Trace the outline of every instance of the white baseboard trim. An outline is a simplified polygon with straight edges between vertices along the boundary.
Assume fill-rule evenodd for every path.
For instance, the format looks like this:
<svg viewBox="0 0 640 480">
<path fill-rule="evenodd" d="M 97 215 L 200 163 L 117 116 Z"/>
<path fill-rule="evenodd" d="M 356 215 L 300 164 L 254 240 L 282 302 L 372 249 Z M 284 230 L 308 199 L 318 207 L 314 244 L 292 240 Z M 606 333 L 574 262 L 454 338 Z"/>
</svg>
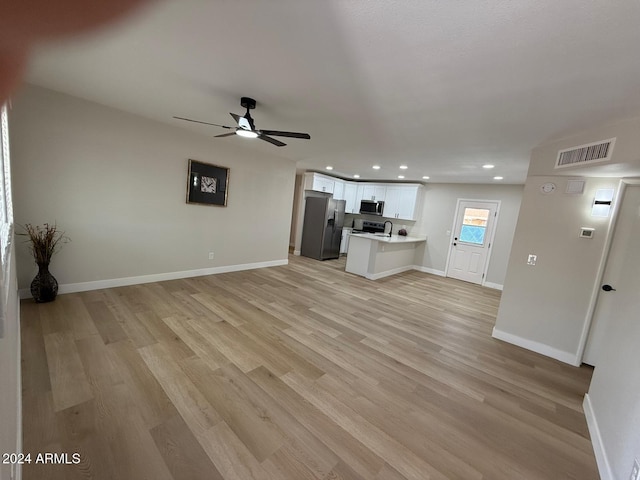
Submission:
<svg viewBox="0 0 640 480">
<path fill-rule="evenodd" d="M 59 285 L 58 294 L 72 293 L 118 287 L 186 278 L 248 270 L 269 267 L 287 265 L 288 259 L 278 260 L 245 264 L 241 264 L 193 270 L 129 277 L 77 283 Z M 21 299 L 31 298 L 31 294 L 29 289 L 21 289 L 19 292 Z"/>
<path fill-rule="evenodd" d="M 414 265 L 413 268 L 421 272 L 435 275 L 445 277 L 447 272 L 444 271 L 418 265 Z M 503 285 L 491 282 L 484 282 L 483 286 L 494 289 L 503 290 Z"/>
<path fill-rule="evenodd" d="M 365 278 L 372 280 L 378 280 L 378 279 L 393 275 L 414 269 L 413 265 L 406 266 L 400 267 L 382 272 L 372 274 L 366 273 Z"/>
<path fill-rule="evenodd" d="M 583 403 L 583 407 L 596 459 L 601 480 L 615 480 L 610 464 L 608 460 L 599 428 L 598 423 L 593 410 L 588 392 L 584 397 Z"/>
<path fill-rule="evenodd" d="M 521 337 L 499 330 L 493 327 L 492 337 L 541 354 L 574 366 L 579 366 L 581 363 L 576 354 L 569 353 L 538 342 Z"/>
<path fill-rule="evenodd" d="M 415 264 L 412 268 L 421 272 L 435 275 L 444 277 L 445 276 L 445 272 L 443 271 L 434 269 L 427 267 L 416 265 Z"/>
</svg>

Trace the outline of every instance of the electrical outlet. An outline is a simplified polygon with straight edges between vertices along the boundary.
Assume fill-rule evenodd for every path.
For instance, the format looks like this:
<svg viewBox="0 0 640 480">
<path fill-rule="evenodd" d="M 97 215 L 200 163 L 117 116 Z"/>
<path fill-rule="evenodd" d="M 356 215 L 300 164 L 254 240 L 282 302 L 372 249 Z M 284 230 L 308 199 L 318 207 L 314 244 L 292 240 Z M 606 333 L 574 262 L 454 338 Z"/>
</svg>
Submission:
<svg viewBox="0 0 640 480">
<path fill-rule="evenodd" d="M 631 474 L 629 478 L 629 480 L 640 480 L 640 463 L 638 459 L 634 459 L 634 462 Z"/>
<path fill-rule="evenodd" d="M 214 252 L 209 252 L 208 257 L 209 260 L 213 260 L 214 258 Z"/>
<path fill-rule="evenodd" d="M 527 265 L 535 266 L 537 261 L 537 255 L 531 254 L 529 254 L 527 260 Z"/>
</svg>

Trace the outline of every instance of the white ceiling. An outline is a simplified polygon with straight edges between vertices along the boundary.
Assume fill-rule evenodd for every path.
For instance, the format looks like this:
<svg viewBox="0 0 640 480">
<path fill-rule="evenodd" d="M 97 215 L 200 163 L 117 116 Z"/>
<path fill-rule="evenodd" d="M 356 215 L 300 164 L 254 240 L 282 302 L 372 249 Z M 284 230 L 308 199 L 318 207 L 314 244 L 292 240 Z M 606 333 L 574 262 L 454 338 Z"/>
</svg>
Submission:
<svg viewBox="0 0 640 480">
<path fill-rule="evenodd" d="M 239 97 L 251 96 L 259 102 L 253 113 L 257 128 L 309 132 L 312 140 L 280 138 L 289 145 L 279 148 L 265 142 L 237 137 L 211 139 L 211 143 L 236 142 L 239 147 L 280 154 L 297 162 L 298 168 L 322 170 L 332 164 L 334 173 L 346 177 L 359 173 L 362 179 L 394 179 L 403 172 L 408 180 L 420 180 L 427 174 L 432 182 L 491 183 L 494 175 L 504 176 L 504 183 L 524 183 L 531 149 L 539 144 L 609 121 L 640 115 L 640 3 L 636 0 L 404 0 L 400 1 L 378 0 L 183 0 L 161 2 L 102 32 L 38 50 L 27 76 L 29 82 L 212 136 L 227 131 L 172 119 L 174 115 L 233 126 L 229 112 L 244 114 Z M 481 168 L 484 163 L 495 164 L 493 171 Z M 372 170 L 373 163 L 383 166 L 379 171 Z M 401 163 L 410 168 L 400 173 Z"/>
</svg>

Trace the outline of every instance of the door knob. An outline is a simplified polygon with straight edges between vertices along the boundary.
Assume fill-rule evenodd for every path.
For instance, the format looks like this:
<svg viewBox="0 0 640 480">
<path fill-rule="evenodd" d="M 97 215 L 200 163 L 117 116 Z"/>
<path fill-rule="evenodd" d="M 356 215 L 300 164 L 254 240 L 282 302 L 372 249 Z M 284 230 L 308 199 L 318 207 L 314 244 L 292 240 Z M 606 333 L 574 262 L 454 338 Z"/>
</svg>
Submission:
<svg viewBox="0 0 640 480">
<path fill-rule="evenodd" d="M 602 290 L 606 291 L 607 292 L 611 291 L 615 291 L 617 290 L 610 285 L 606 284 L 602 286 Z"/>
<path fill-rule="evenodd" d="M 457 243 L 455 242 L 452 244 L 455 246 L 457 246 Z"/>
</svg>

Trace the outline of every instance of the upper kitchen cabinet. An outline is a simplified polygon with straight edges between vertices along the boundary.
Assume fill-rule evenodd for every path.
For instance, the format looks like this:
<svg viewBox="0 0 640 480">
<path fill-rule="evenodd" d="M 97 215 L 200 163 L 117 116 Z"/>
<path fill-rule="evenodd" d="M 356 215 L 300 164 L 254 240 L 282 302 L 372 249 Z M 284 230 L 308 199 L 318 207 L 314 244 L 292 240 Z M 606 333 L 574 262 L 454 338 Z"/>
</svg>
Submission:
<svg viewBox="0 0 640 480">
<path fill-rule="evenodd" d="M 387 187 L 383 185 L 371 184 L 362 184 L 362 194 L 360 197 L 361 200 L 384 201 Z"/>
<path fill-rule="evenodd" d="M 306 173 L 305 176 L 304 189 L 333 194 L 335 186 L 335 180 L 334 178 L 315 173 Z"/>
<path fill-rule="evenodd" d="M 421 185 L 396 185 L 392 186 L 387 186 L 386 191 L 384 210 L 383 217 L 395 219 L 416 220 L 417 206 L 421 190 Z"/>
<path fill-rule="evenodd" d="M 334 179 L 334 183 L 333 198 L 339 200 L 345 200 L 344 194 L 345 188 L 345 181 L 338 179 Z"/>
<path fill-rule="evenodd" d="M 358 184 L 351 182 L 345 182 L 344 189 L 344 194 L 343 198 L 346 202 L 345 213 L 350 213 L 355 214 L 359 213 L 360 202 L 357 198 Z"/>
</svg>

